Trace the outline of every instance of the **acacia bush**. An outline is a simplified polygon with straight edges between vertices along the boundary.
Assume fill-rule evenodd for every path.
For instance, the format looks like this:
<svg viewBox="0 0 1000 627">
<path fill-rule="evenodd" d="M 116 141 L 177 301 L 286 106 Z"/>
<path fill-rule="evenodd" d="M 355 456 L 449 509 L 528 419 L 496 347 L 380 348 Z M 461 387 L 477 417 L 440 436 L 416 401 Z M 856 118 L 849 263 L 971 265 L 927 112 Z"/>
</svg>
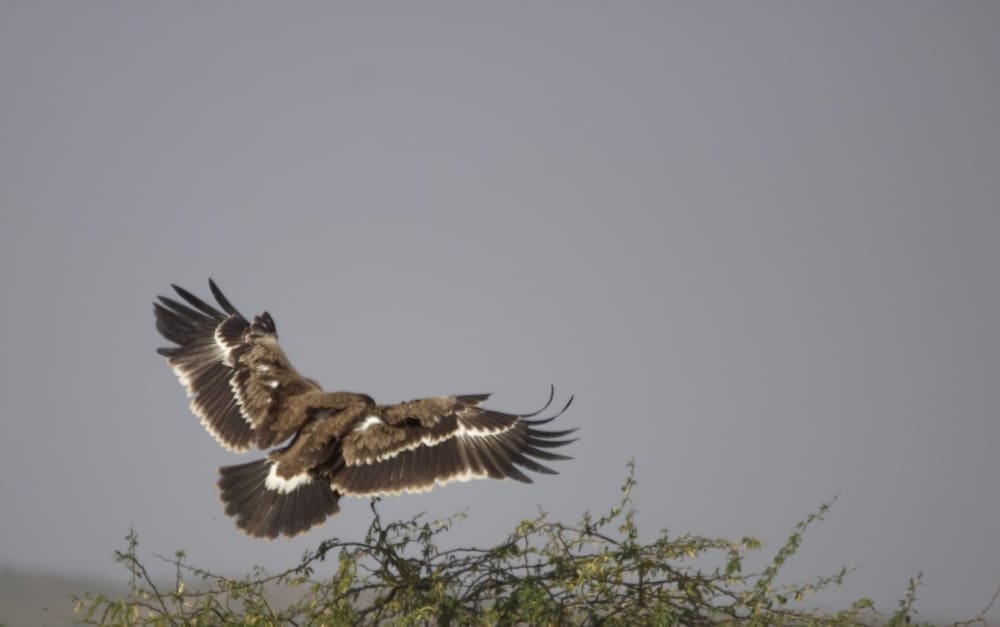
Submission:
<svg viewBox="0 0 1000 627">
<path fill-rule="evenodd" d="M 808 527 L 823 518 L 832 503 L 825 503 L 798 524 L 762 571 L 745 572 L 747 556 L 763 548 L 757 538 L 721 539 L 690 535 L 671 536 L 665 529 L 652 542 L 640 542 L 632 495 L 636 482 L 631 462 L 619 501 L 607 513 L 596 518 L 587 513 L 573 525 L 552 520 L 544 513 L 520 523 L 504 540 L 489 548 L 441 548 L 440 543 L 463 515 L 427 522 L 418 517 L 387 523 L 379 515 L 377 498 L 371 501 L 373 520 L 362 542 L 329 538 L 286 571 L 272 575 L 259 568 L 244 577 L 234 578 L 190 565 L 182 551 L 165 560 L 176 570 L 170 586 L 156 585 L 139 556 L 137 534 L 128 532 L 126 549 L 114 555 L 130 574 L 128 593 L 122 598 L 88 595 L 75 599 L 75 621 L 90 624 L 133 625 L 382 625 L 903 625 L 911 622 L 920 576 L 912 579 L 894 615 L 879 614 L 870 599 L 859 599 L 848 608 L 834 613 L 808 609 L 805 604 L 825 589 L 843 582 L 847 569 L 800 584 L 776 585 L 775 578 L 798 549 Z M 975 618 L 962 624 L 986 623 L 984 617 L 992 603 Z"/>
</svg>

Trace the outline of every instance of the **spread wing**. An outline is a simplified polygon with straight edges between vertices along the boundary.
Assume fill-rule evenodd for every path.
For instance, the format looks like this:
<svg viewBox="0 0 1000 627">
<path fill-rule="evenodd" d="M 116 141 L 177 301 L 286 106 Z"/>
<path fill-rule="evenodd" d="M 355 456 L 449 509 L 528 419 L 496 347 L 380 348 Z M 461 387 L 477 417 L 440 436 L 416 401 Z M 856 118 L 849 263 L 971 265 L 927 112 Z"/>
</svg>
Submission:
<svg viewBox="0 0 1000 627">
<path fill-rule="evenodd" d="M 570 458 L 549 451 L 575 440 L 564 438 L 576 429 L 554 431 L 537 428 L 559 417 L 569 406 L 573 398 L 556 414 L 546 419 L 529 419 L 545 410 L 551 404 L 552 394 L 542 410 L 526 415 L 509 414 L 478 407 L 489 395 L 448 396 L 417 400 L 390 406 L 379 407 L 356 426 L 341 442 L 343 466 L 331 472 L 331 487 L 344 494 L 358 496 L 428 491 L 435 485 L 478 478 L 512 479 L 528 483 L 532 481 L 521 469 L 548 474 L 557 474 L 537 460 L 561 460 Z"/>
<path fill-rule="evenodd" d="M 161 296 L 154 306 L 157 329 L 163 337 L 177 345 L 158 349 L 158 353 L 165 356 L 191 399 L 190 407 L 205 427 L 224 447 L 237 452 L 246 452 L 252 443 L 264 449 L 287 438 L 306 421 L 306 416 L 294 399 L 306 393 L 318 391 L 319 386 L 299 374 L 292 366 L 279 345 L 274 320 L 265 312 L 250 322 L 235 309 L 211 279 L 210 287 L 221 311 L 178 286 L 172 286 L 183 302 Z"/>
</svg>

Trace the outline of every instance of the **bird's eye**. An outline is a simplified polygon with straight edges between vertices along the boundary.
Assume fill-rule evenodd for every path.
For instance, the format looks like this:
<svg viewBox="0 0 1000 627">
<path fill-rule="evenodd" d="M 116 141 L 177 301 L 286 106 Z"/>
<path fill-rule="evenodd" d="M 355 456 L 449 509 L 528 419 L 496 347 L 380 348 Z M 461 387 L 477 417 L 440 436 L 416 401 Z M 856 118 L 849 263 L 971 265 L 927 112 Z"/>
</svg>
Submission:
<svg viewBox="0 0 1000 627">
<path fill-rule="evenodd" d="M 410 417 L 405 419 L 405 423 L 407 427 L 418 427 L 422 426 L 421 421 L 416 418 Z"/>
</svg>

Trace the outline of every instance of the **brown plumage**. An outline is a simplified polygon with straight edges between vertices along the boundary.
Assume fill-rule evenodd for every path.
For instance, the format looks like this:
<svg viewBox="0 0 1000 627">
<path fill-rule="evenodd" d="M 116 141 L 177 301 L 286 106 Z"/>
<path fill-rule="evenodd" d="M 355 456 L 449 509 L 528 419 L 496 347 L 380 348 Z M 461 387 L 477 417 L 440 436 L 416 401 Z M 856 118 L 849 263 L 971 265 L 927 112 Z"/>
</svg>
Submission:
<svg viewBox="0 0 1000 627">
<path fill-rule="evenodd" d="M 211 279 L 208 283 L 221 311 L 178 286 L 172 286 L 183 302 L 162 296 L 154 305 L 157 331 L 176 346 L 157 349 L 167 359 L 191 398 L 190 408 L 218 442 L 231 451 L 245 453 L 252 446 L 265 450 L 288 441 L 286 445 L 253 462 L 219 468 L 219 486 L 226 513 L 236 519 L 237 526 L 251 536 L 272 538 L 300 534 L 338 512 L 340 495 L 365 496 L 427 491 L 437 484 L 478 478 L 510 479 L 532 483 L 523 470 L 549 474 L 556 472 L 536 461 L 570 459 L 549 450 L 575 441 L 566 437 L 576 429 L 557 431 L 538 429 L 563 413 L 572 400 L 549 419 L 532 419 L 551 404 L 552 393 L 543 410 L 522 416 L 480 408 L 488 394 L 433 397 L 391 405 L 377 405 L 368 395 L 345 392 L 328 392 L 296 371 L 278 344 L 275 322 L 266 311 L 251 322 L 240 315 Z"/>
</svg>

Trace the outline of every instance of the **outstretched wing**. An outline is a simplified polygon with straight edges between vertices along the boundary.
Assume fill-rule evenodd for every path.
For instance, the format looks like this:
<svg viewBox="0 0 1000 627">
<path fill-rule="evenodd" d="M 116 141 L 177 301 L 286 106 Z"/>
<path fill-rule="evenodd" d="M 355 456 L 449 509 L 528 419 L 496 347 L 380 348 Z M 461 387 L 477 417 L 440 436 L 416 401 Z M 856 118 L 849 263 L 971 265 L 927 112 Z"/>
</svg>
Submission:
<svg viewBox="0 0 1000 627">
<path fill-rule="evenodd" d="M 478 407 L 488 394 L 429 398 L 379 408 L 359 423 L 341 442 L 343 466 L 332 473 L 331 486 L 340 493 L 355 496 L 423 492 L 432 489 L 434 485 L 477 478 L 511 479 L 532 483 L 522 469 L 547 474 L 557 474 L 537 460 L 562 460 L 570 458 L 549 451 L 576 440 L 563 438 L 576 430 L 551 431 L 538 428 L 559 416 L 569 407 L 572 397 L 557 414 L 545 419 L 528 419 L 546 410 L 553 396 L 540 411 L 520 416 Z"/>
<path fill-rule="evenodd" d="M 157 329 L 163 337 L 178 346 L 158 348 L 158 353 L 165 356 L 191 399 L 190 407 L 208 431 L 226 448 L 238 452 L 245 452 L 253 442 L 259 447 L 266 448 L 288 437 L 306 419 L 304 414 L 300 417 L 287 415 L 288 398 L 319 389 L 316 384 L 303 377 L 293 368 L 278 343 L 276 328 L 272 317 L 265 312 L 250 322 L 235 309 L 211 279 L 210 287 L 221 311 L 176 285 L 172 286 L 184 302 L 161 296 L 154 306 Z"/>
</svg>

